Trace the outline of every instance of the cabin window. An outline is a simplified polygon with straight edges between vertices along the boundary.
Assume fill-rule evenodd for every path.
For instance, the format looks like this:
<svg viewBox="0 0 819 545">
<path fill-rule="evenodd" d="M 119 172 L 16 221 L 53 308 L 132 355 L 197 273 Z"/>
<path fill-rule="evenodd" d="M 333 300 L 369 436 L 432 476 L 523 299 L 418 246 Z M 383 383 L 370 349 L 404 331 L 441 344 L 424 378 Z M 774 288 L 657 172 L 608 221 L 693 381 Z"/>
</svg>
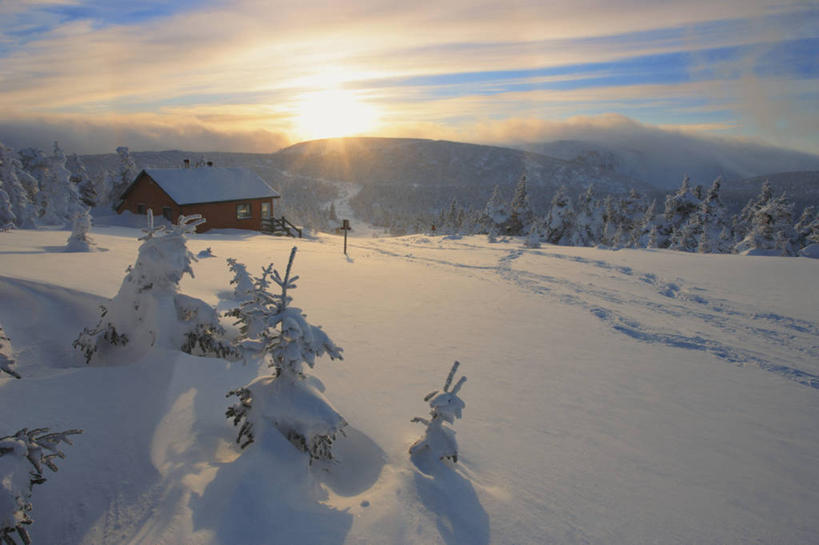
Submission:
<svg viewBox="0 0 819 545">
<path fill-rule="evenodd" d="M 172 216 L 172 211 L 171 207 L 163 207 L 163 214 L 164 218 L 172 222 L 173 221 Z"/>
<path fill-rule="evenodd" d="M 140 214 L 146 214 L 146 207 L 145 203 L 138 203 L 137 206 L 137 213 Z"/>
<path fill-rule="evenodd" d="M 241 204 L 236 204 L 236 213 L 237 219 L 244 219 L 251 218 L 251 208 L 249 203 L 245 203 Z"/>
<path fill-rule="evenodd" d="M 262 202 L 261 205 L 261 217 L 264 218 L 270 218 L 271 216 L 271 203 L 269 202 Z"/>
</svg>

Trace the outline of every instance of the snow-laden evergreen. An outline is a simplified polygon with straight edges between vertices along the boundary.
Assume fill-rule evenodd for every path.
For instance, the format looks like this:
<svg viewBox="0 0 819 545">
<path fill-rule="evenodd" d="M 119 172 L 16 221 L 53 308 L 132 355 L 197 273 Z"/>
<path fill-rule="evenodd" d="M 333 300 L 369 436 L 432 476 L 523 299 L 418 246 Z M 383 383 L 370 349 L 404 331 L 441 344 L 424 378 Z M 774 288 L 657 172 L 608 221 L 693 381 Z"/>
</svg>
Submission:
<svg viewBox="0 0 819 545">
<path fill-rule="evenodd" d="M 98 202 L 97 186 L 92 179 L 89 174 L 84 163 L 76 153 L 67 156 L 65 166 L 70 173 L 70 180 L 76 188 L 81 200 L 85 206 L 92 207 L 96 206 Z"/>
<path fill-rule="evenodd" d="M 506 225 L 509 220 L 509 212 L 508 205 L 504 200 L 501 194 L 499 186 L 496 185 L 490 198 L 486 204 L 481 217 L 481 222 L 486 233 L 494 237 L 505 234 Z"/>
<path fill-rule="evenodd" d="M 566 186 L 561 186 L 555 194 L 551 202 L 551 206 L 545 221 L 545 237 L 547 242 L 554 244 L 570 244 L 574 230 L 575 212 Z"/>
<path fill-rule="evenodd" d="M 428 450 L 433 458 L 439 460 L 450 460 L 457 463 L 458 457 L 458 449 L 454 430 L 444 424 L 454 424 L 455 419 L 461 419 L 465 404 L 458 394 L 467 379 L 464 375 L 452 386 L 453 379 L 460 363 L 455 360 L 445 381 L 442 391 L 435 390 L 424 397 L 424 401 L 429 403 L 431 418 L 414 417 L 411 421 L 425 425 L 426 429 L 423 437 L 418 440 L 410 447 L 409 451 L 412 456 L 419 456 Z"/>
<path fill-rule="evenodd" d="M 71 174 L 66 167 L 66 156 L 56 141 L 52 155 L 46 158 L 46 170 L 40 182 L 40 190 L 38 194 L 38 201 L 40 208 L 40 224 L 70 226 L 74 217 L 85 206 L 81 203 L 76 185 L 71 182 Z"/>
<path fill-rule="evenodd" d="M 700 204 L 700 199 L 691 190 L 688 177 L 686 176 L 677 192 L 666 196 L 662 225 L 658 225 L 659 245 L 664 248 L 671 247 L 682 248 L 685 240 L 685 233 L 680 232 L 687 223 L 691 214 L 695 213 Z"/>
<path fill-rule="evenodd" d="M 73 429 L 61 432 L 50 432 L 48 428 L 27 429 L 23 428 L 14 434 L 0 437 L 0 537 L 5 545 L 30 544 L 31 540 L 26 527 L 32 523 L 32 487 L 46 482 L 44 467 L 56 472 L 58 468 L 55 463 L 55 458 L 65 458 L 64 453 L 60 449 L 61 443 L 72 444 L 69 436 L 79 434 L 83 430 Z"/>
<path fill-rule="evenodd" d="M 13 356 L 13 351 L 10 339 L 6 335 L 3 329 L 2 325 L 0 325 L 0 371 L 1 371 L 11 376 L 19 379 L 21 377 L 14 368 L 16 362 Z"/>
<path fill-rule="evenodd" d="M 257 431 L 266 426 L 273 426 L 297 448 L 308 454 L 310 460 L 333 460 L 332 444 L 347 424 L 343 417 L 335 410 L 323 394 L 324 387 L 319 380 L 306 372 L 306 367 L 313 368 L 317 358 L 327 354 L 331 360 L 342 359 L 341 350 L 320 327 L 308 323 L 302 309 L 290 305 L 292 299 L 288 291 L 296 288 L 297 276 L 291 276 L 296 250 L 295 246 L 291 251 L 284 277 L 270 264 L 263 269 L 262 276 L 255 279 L 253 297 L 228 314 L 236 317 L 241 325 L 241 341 L 259 340 L 263 361 L 275 372 L 271 375 L 262 375 L 245 386 L 229 392 L 228 396 L 235 396 L 239 399 L 225 413 L 239 428 L 237 442 L 244 448 L 254 442 Z M 273 283 L 279 288 L 280 293 L 272 293 L 267 290 Z"/>
<path fill-rule="evenodd" d="M 100 321 L 95 327 L 83 329 L 73 346 L 81 351 L 89 364 L 93 361 L 109 365 L 128 362 L 120 361 L 122 348 L 129 344 L 134 350 L 143 351 L 153 346 L 180 350 L 196 355 L 236 359 L 237 353 L 224 338 L 224 330 L 220 324 L 215 309 L 203 301 L 178 293 L 179 283 L 184 274 L 194 275 L 191 265 L 196 259 L 186 246 L 186 236 L 195 232 L 196 227 L 206 221 L 198 215 L 180 216 L 176 224 L 169 226 L 155 226 L 152 213 L 149 209 L 148 222 L 136 262 L 129 268 L 118 293 L 107 306 L 102 306 Z"/>
<path fill-rule="evenodd" d="M 734 252 L 744 254 L 775 255 L 796 255 L 791 243 L 794 237 L 792 216 L 793 205 L 784 194 L 774 197 L 766 183 L 759 197 L 749 205 L 754 210 L 746 236 L 735 245 Z"/>
<path fill-rule="evenodd" d="M 0 189 L 5 195 L 9 203 L 0 202 L 0 226 L 12 223 L 19 228 L 34 228 L 37 214 L 33 199 L 38 189 L 36 181 L 23 170 L 22 164 L 14 151 L 0 143 Z M 4 200 L 1 194 L 0 200 Z"/>
<path fill-rule="evenodd" d="M 506 228 L 506 234 L 516 236 L 528 233 L 529 228 L 533 220 L 533 214 L 529 200 L 526 175 L 523 175 L 518 182 L 511 202 L 509 206 L 509 216 Z"/>
<path fill-rule="evenodd" d="M 118 205 L 123 193 L 135 179 L 138 172 L 136 165 L 129 151 L 128 147 L 122 146 L 115 148 L 119 158 L 119 163 L 116 171 L 107 175 L 103 191 L 107 193 L 100 200 L 100 204 L 105 203 L 115 207 Z"/>
<path fill-rule="evenodd" d="M 244 302 L 251 298 L 254 291 L 254 283 L 244 264 L 240 263 L 235 258 L 226 258 L 228 268 L 234 275 L 230 282 L 231 285 L 234 285 L 233 295 L 235 300 L 240 303 Z"/>
<path fill-rule="evenodd" d="M 584 193 L 579 197 L 576 209 L 575 220 L 575 224 L 570 242 L 570 245 L 577 246 L 593 246 L 597 244 L 600 239 L 602 232 L 604 223 L 603 218 L 603 211 L 598 200 L 595 198 L 593 186 L 589 185 Z"/>
<path fill-rule="evenodd" d="M 95 244 L 88 234 L 92 225 L 92 221 L 89 209 L 85 208 L 74 215 L 72 226 L 72 231 L 66 243 L 66 251 L 71 252 L 85 252 L 92 251 Z"/>
</svg>

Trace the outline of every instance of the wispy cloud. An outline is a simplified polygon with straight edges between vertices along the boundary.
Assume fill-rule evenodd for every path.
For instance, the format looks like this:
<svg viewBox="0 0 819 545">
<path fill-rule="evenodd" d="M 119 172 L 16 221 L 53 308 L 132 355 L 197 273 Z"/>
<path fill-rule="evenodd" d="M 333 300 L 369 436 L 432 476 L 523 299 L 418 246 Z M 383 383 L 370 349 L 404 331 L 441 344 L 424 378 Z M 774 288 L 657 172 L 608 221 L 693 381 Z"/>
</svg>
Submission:
<svg viewBox="0 0 819 545">
<path fill-rule="evenodd" d="M 429 137 L 481 134 L 475 128 L 509 120 L 539 122 L 615 112 L 649 124 L 688 127 L 762 139 L 775 144 L 819 152 L 818 78 L 819 10 L 814 3 L 735 0 L 644 3 L 640 0 L 520 1 L 503 3 L 460 0 L 409 4 L 395 0 L 347 2 L 329 6 L 324 2 L 198 1 L 129 3 L 75 0 L 0 3 L 0 120 L 3 137 L 32 124 L 134 127 L 131 132 L 116 129 L 133 146 L 192 147 L 184 138 L 197 133 L 198 143 L 208 146 L 231 139 L 245 147 L 254 134 L 266 145 L 279 145 L 300 137 L 296 123 L 303 94 L 322 88 L 343 87 L 380 110 L 380 134 L 415 134 L 422 126 Z M 148 134 L 166 134 L 152 140 Z"/>
</svg>

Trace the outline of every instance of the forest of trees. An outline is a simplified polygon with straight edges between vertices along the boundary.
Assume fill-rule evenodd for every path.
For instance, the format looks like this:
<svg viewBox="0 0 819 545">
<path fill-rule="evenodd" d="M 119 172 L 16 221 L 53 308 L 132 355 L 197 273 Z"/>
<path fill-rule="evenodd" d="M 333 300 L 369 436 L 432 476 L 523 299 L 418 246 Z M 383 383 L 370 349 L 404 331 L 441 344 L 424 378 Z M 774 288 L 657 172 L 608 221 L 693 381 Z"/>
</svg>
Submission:
<svg viewBox="0 0 819 545">
<path fill-rule="evenodd" d="M 525 175 L 519 179 L 510 200 L 497 185 L 482 207 L 474 204 L 481 195 L 462 188 L 449 188 L 452 197 L 446 207 L 435 206 L 448 191 L 442 187 L 437 197 L 424 193 L 418 203 L 413 187 L 396 187 L 393 197 L 374 200 L 375 194 L 358 195 L 350 202 L 360 220 L 368 221 L 394 235 L 425 233 L 448 235 L 486 234 L 491 238 L 525 235 L 530 246 L 542 243 L 581 246 L 664 248 L 689 252 L 716 253 L 763 253 L 797 256 L 802 249 L 817 242 L 819 223 L 815 207 L 807 206 L 796 216 L 796 204 L 783 194 L 775 195 L 769 183 L 763 183 L 760 193 L 733 214 L 721 199 L 722 179 L 716 179 L 709 188 L 691 185 L 686 177 L 678 190 L 658 200 L 632 190 L 626 195 L 597 193 L 592 182 L 582 190 L 562 186 L 552 195 L 550 204 L 542 195 L 535 200 L 542 205 L 532 205 Z M 66 155 L 56 142 L 50 154 L 31 147 L 16 151 L 0 144 L 0 228 L 34 228 L 40 225 L 57 225 L 74 229 L 69 246 L 76 251 L 87 251 L 93 244 L 88 238 L 91 208 L 112 208 L 139 171 L 127 147 L 117 147 L 117 166 L 90 175 L 78 154 Z M 315 231 L 332 231 L 339 223 L 332 201 L 339 196 L 336 188 L 328 183 L 283 173 L 276 188 L 283 194 L 281 212 L 296 223 Z M 471 204 L 462 205 L 459 196 Z"/>
</svg>

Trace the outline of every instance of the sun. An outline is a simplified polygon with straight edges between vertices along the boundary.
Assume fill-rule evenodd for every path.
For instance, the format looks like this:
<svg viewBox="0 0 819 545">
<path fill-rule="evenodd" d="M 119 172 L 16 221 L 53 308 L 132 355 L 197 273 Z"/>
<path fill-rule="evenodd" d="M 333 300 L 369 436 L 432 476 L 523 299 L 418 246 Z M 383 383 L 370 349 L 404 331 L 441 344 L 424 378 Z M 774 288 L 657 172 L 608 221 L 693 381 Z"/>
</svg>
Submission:
<svg viewBox="0 0 819 545">
<path fill-rule="evenodd" d="M 295 129 L 301 139 L 306 140 L 333 137 L 347 136 L 364 133 L 373 129 L 377 124 L 378 118 L 377 111 L 373 106 L 362 101 L 353 92 L 337 89 L 332 89 L 308 93 L 301 96 L 298 102 L 296 116 L 294 120 Z"/>
</svg>

